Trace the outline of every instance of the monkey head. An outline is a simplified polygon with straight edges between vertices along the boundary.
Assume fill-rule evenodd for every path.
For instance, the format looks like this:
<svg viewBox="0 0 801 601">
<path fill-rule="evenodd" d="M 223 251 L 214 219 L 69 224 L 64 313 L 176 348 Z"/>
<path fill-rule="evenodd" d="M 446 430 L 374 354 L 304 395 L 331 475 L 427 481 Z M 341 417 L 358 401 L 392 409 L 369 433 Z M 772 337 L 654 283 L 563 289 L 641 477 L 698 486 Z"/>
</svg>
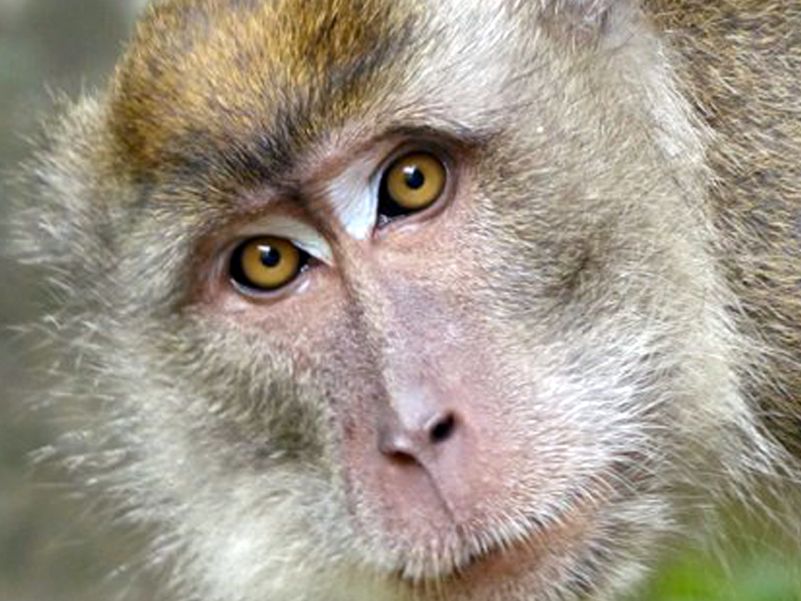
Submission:
<svg viewBox="0 0 801 601">
<path fill-rule="evenodd" d="M 163 0 L 148 7 L 107 91 L 72 107 L 54 130 L 37 169 L 41 189 L 31 243 L 63 284 L 68 349 L 82 360 L 75 395 L 98 410 L 90 431 L 92 475 L 136 523 L 154 524 L 152 562 L 171 561 L 180 598 L 237 601 L 324 599 L 498 601 L 603 598 L 634 583 L 665 538 L 685 527 L 690 501 L 738 469 L 736 462 L 765 445 L 737 385 L 735 336 L 726 311 L 731 296 L 714 264 L 715 243 L 705 200 L 707 133 L 680 92 L 666 46 L 634 0 L 399 0 Z"/>
</svg>

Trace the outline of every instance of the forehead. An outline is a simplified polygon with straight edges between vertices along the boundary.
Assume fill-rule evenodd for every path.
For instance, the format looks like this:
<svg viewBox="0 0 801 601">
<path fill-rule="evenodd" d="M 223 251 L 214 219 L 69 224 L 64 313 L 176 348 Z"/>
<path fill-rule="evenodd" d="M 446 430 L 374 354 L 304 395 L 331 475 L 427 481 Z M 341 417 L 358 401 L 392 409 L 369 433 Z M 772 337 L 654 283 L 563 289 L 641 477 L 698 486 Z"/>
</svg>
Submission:
<svg viewBox="0 0 801 601">
<path fill-rule="evenodd" d="M 208 149 L 236 141 L 236 145 L 261 144 L 260 154 L 277 158 L 290 155 L 291 148 L 315 137 L 325 125 L 343 121 L 380 88 L 399 77 L 414 53 L 413 40 L 422 40 L 426 24 L 424 7 L 415 0 L 169 0 L 153 4 L 141 21 L 131 45 L 116 74 L 112 90 L 111 115 L 112 132 L 127 159 L 146 170 L 199 155 L 194 150 Z"/>
<path fill-rule="evenodd" d="M 330 132 L 358 121 L 361 129 L 403 127 L 423 115 L 438 123 L 450 122 L 453 129 L 470 129 L 466 121 L 485 129 L 510 93 L 504 82 L 514 61 L 517 3 L 506 0 L 160 0 L 149 6 L 112 83 L 109 122 L 118 173 L 133 170 L 144 175 L 170 169 L 195 174 L 200 172 L 248 174 L 258 184 L 286 171 L 293 159 Z"/>
</svg>

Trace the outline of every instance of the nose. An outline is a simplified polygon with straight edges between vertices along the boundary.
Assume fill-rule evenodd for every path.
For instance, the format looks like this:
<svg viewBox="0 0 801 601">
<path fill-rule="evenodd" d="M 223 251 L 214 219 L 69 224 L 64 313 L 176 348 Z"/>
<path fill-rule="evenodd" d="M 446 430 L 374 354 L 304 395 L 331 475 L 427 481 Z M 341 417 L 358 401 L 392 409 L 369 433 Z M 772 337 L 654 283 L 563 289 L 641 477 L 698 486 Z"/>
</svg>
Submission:
<svg viewBox="0 0 801 601">
<path fill-rule="evenodd" d="M 457 436 L 460 428 L 459 420 L 456 413 L 450 410 L 437 410 L 432 413 L 419 415 L 404 420 L 402 416 L 396 416 L 383 424 L 379 431 L 378 447 L 380 451 L 387 459 L 399 462 L 415 462 L 421 464 L 426 464 L 437 451 L 437 447 L 445 446 Z"/>
</svg>

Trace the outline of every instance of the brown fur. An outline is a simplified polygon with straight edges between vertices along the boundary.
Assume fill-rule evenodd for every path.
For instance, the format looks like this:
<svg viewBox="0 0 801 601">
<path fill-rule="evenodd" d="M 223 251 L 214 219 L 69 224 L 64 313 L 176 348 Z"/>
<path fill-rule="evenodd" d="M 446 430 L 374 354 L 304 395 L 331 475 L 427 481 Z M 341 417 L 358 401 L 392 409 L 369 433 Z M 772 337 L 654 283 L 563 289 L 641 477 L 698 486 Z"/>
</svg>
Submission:
<svg viewBox="0 0 801 601">
<path fill-rule="evenodd" d="M 715 177 L 711 197 L 720 242 L 719 258 L 740 305 L 731 308 L 744 332 L 762 352 L 741 368 L 749 393 L 757 403 L 771 430 L 780 434 L 786 444 L 801 456 L 801 237 L 801 3 L 754 0 L 727 0 L 720 2 L 673 0 L 650 0 L 645 4 L 682 59 L 676 63 L 681 80 L 703 119 L 715 133 L 707 156 Z"/>
<path fill-rule="evenodd" d="M 291 163 L 292 155 L 350 116 L 358 113 L 362 102 L 360 90 L 377 87 L 381 74 L 408 52 L 417 14 L 406 5 L 402 11 L 391 3 L 364 3 L 357 0 L 326 0 L 308 8 L 302 0 L 282 0 L 278 2 L 169 2 L 151 7 L 139 25 L 130 50 L 121 63 L 113 83 L 110 102 L 110 128 L 118 155 L 126 158 L 119 167 L 139 174 L 201 168 L 204 158 L 210 170 L 224 162 L 253 170 L 263 178 Z M 366 11 L 359 20 L 341 17 Z"/>
</svg>

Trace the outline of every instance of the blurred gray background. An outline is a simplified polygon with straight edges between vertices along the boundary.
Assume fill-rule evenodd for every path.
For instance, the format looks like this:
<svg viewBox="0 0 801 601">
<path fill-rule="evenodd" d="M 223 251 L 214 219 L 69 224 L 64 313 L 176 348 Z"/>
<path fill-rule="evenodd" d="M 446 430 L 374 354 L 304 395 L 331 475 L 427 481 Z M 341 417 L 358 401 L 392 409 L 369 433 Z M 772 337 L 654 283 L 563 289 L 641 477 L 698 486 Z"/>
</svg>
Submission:
<svg viewBox="0 0 801 601">
<path fill-rule="evenodd" d="M 141 3 L 134 0 L 0 0 L 0 592 L 0 601 L 107 601 L 114 598 L 150 599 L 146 583 L 129 583 L 127 578 L 113 575 L 116 565 L 123 563 L 127 545 L 118 537 L 95 531 L 95 522 L 78 500 L 72 498 L 62 475 L 31 467 L 30 453 L 46 444 L 51 434 L 44 416 L 30 409 L 38 402 L 37 388 L 46 378 L 47 356 L 13 331 L 12 327 L 34 320 L 47 307 L 48 299 L 37 273 L 15 267 L 2 253 L 3 242 L 8 239 L 9 201 L 15 167 L 28 151 L 26 139 L 35 133 L 37 120 L 51 108 L 52 91 L 64 92 L 72 97 L 101 85 L 120 51 Z"/>
<path fill-rule="evenodd" d="M 36 272 L 16 267 L 0 253 L 0 601 L 108 601 L 114 599 L 150 600 L 155 598 L 147 578 L 137 578 L 116 568 L 129 560 L 127 538 L 96 526 L 91 510 L 73 496 L 63 474 L 31 466 L 31 453 L 46 444 L 53 434 L 44 416 L 33 410 L 41 395 L 36 392 L 47 379 L 48 354 L 14 332 L 17 325 L 32 322 L 46 310 L 49 300 Z M 35 132 L 37 120 L 51 108 L 50 91 L 65 92 L 72 97 L 101 85 L 119 55 L 141 2 L 137 0 L 0 0 L 0 250 L 8 235 L 9 200 L 15 167 L 28 153 L 26 138 Z M 745 553 L 735 543 L 725 550 L 725 562 L 714 561 L 700 550 L 677 551 L 649 591 L 636 598 L 649 601 L 801 601 L 800 557 L 787 551 L 756 526 L 747 532 L 745 539 L 761 539 L 757 553 Z"/>
</svg>

